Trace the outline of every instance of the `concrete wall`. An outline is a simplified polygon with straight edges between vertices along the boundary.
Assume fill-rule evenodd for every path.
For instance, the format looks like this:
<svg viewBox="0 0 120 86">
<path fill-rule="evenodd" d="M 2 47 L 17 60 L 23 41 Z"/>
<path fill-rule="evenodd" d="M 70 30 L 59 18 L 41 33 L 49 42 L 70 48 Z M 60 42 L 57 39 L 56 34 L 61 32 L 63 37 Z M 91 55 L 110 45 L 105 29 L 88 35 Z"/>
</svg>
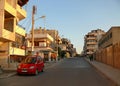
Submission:
<svg viewBox="0 0 120 86">
<path fill-rule="evenodd" d="M 115 44 L 120 41 L 120 27 L 114 27 L 112 28 L 113 36 L 113 44 Z"/>
<path fill-rule="evenodd" d="M 7 67 L 8 67 L 8 54 L 9 56 L 8 49 L 9 49 L 8 45 L 9 47 L 8 42 L 3 42 L 0 46 L 0 65 L 2 65 L 2 68 Z"/>
</svg>

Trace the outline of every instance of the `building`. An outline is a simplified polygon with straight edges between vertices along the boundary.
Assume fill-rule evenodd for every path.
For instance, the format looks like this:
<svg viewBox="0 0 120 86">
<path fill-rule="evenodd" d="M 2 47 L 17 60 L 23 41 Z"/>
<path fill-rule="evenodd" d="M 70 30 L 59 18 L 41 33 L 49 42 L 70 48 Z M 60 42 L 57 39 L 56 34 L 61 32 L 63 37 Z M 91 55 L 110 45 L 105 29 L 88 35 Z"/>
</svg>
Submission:
<svg viewBox="0 0 120 86">
<path fill-rule="evenodd" d="M 46 33 L 50 35 L 53 39 L 53 40 L 51 44 L 51 48 L 53 49 L 54 53 L 55 55 L 56 53 L 56 57 L 60 56 L 58 55 L 59 53 L 58 54 L 59 50 L 58 52 L 59 44 L 61 43 L 61 39 L 59 35 L 59 32 L 57 30 L 51 29 L 46 29 L 41 27 L 39 28 L 34 30 L 35 33 Z M 55 58 L 57 59 L 59 58 Z"/>
<path fill-rule="evenodd" d="M 54 51 L 51 46 L 52 43 L 54 39 L 47 33 L 46 33 L 45 29 L 42 33 L 42 29 L 35 29 L 34 32 L 34 54 L 38 54 L 37 53 L 47 61 L 50 61 L 51 59 L 51 55 Z M 27 40 L 27 51 L 29 56 L 29 53 L 31 53 L 31 44 L 32 40 L 31 37 L 32 39 L 31 34 L 27 34 L 27 38 L 26 36 Z"/>
<path fill-rule="evenodd" d="M 21 7 L 23 6 L 29 1 L 27 0 L 0 0 L 0 18 L 1 22 L 0 27 L 0 64 L 2 67 L 3 68 L 8 68 L 8 67 L 10 68 L 14 66 L 16 67 L 16 62 L 17 62 L 22 58 L 20 57 L 25 55 L 25 50 L 23 48 L 23 43 L 25 35 L 25 30 L 18 25 L 18 22 L 26 17 L 26 11 Z"/>
<path fill-rule="evenodd" d="M 95 30 L 93 30 L 86 35 L 85 34 L 84 41 L 84 46 L 83 51 L 84 49 L 84 55 L 90 55 L 94 53 L 98 48 L 98 42 L 100 39 L 105 33 L 103 30 L 99 29 Z"/>
<path fill-rule="evenodd" d="M 76 47 L 75 49 L 73 44 L 71 44 L 70 40 L 66 39 L 68 38 L 63 38 L 61 39 L 62 43 L 58 46 L 61 48 L 61 56 L 64 57 L 66 56 L 67 58 L 76 56 L 77 52 L 76 54 Z"/>
<path fill-rule="evenodd" d="M 42 27 L 39 28 L 34 30 L 35 33 L 46 33 L 50 35 L 53 39 L 53 41 L 51 45 L 52 49 L 57 52 L 58 43 L 59 37 L 59 35 L 57 34 L 59 34 L 57 30 L 45 29 L 46 28 L 42 29 Z"/>
<path fill-rule="evenodd" d="M 99 40 L 99 45 L 98 43 L 99 47 L 100 48 L 105 48 L 115 44 L 119 42 L 120 42 L 120 27 L 111 27 L 109 31 L 107 31 L 105 35 Z"/>
</svg>

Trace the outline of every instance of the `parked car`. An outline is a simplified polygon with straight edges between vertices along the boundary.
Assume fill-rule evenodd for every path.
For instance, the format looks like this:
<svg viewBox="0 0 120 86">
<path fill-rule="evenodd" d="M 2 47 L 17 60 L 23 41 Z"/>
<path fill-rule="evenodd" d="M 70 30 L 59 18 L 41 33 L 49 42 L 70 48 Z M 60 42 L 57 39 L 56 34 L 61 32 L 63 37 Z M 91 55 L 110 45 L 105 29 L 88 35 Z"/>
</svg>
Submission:
<svg viewBox="0 0 120 86">
<path fill-rule="evenodd" d="M 38 56 L 30 56 L 26 57 L 18 66 L 17 71 L 18 74 L 33 74 L 37 75 L 39 72 L 43 72 L 44 66 L 44 62 L 42 58 Z"/>
</svg>

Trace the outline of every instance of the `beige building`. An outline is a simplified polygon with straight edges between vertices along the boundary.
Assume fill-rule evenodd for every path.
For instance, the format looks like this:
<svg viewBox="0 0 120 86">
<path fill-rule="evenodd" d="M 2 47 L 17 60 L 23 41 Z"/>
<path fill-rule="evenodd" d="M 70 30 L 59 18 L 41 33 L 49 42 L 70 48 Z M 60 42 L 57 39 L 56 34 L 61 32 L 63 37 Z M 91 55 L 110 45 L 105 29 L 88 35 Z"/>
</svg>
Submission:
<svg viewBox="0 0 120 86">
<path fill-rule="evenodd" d="M 118 27 L 111 27 L 109 31 L 99 40 L 99 45 L 98 43 L 99 47 L 100 48 L 105 48 L 115 44 L 118 42 L 120 42 L 120 26 Z"/>
<path fill-rule="evenodd" d="M 99 41 L 103 34 L 104 36 L 105 32 L 103 30 L 99 29 L 96 29 L 98 30 L 93 30 L 86 35 L 85 34 L 84 41 L 84 54 L 86 55 L 90 55 L 94 53 L 98 48 L 98 39 Z"/>
<path fill-rule="evenodd" d="M 54 39 L 51 45 L 53 49 L 53 50 L 57 51 L 57 49 L 58 45 L 56 45 L 60 42 L 60 38 L 58 34 L 59 34 L 57 30 L 53 30 L 49 29 L 51 30 L 47 29 L 42 29 L 40 26 L 40 28 L 35 30 L 34 32 L 37 33 L 47 33 Z"/>
<path fill-rule="evenodd" d="M 35 29 L 34 32 L 34 54 L 38 53 L 41 57 L 45 58 L 46 61 L 50 61 L 51 59 L 51 54 L 53 53 L 53 49 L 52 49 L 51 45 L 54 40 L 48 33 L 46 33 L 45 29 L 42 33 L 42 29 Z M 31 54 L 31 37 L 32 39 L 31 34 L 28 34 L 27 37 L 27 50 L 29 55 L 29 51 Z"/>
<path fill-rule="evenodd" d="M 17 65 L 14 65 L 17 61 L 21 59 L 22 58 L 17 58 L 23 56 L 25 55 L 25 50 L 23 49 L 23 45 L 25 34 L 25 30 L 18 25 L 18 22 L 26 17 L 26 11 L 21 7 L 24 5 L 29 1 L 27 0 L 0 0 L 0 18 L 1 22 L 0 27 L 0 66 L 1 64 L 2 68 L 6 68 L 15 66 Z"/>
<path fill-rule="evenodd" d="M 52 43 L 51 44 L 51 48 L 53 49 L 54 53 L 56 53 L 58 57 L 58 48 L 61 42 L 61 39 L 57 30 L 51 29 L 45 29 L 44 27 L 44 29 L 40 27 L 40 28 L 34 30 L 34 33 L 40 33 L 38 34 L 43 33 L 41 34 L 45 33 L 49 34 L 53 39 Z"/>
</svg>

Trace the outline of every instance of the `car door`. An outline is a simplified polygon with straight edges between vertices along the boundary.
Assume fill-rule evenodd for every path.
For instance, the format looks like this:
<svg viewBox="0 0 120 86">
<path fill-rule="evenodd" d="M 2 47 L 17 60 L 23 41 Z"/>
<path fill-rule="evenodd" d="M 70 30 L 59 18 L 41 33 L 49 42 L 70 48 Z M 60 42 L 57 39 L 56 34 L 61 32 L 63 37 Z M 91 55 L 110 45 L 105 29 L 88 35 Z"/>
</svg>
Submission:
<svg viewBox="0 0 120 86">
<path fill-rule="evenodd" d="M 43 61 L 40 56 L 39 58 L 38 56 L 37 61 L 37 65 L 39 72 L 42 71 L 43 67 L 44 63 L 43 65 Z"/>
</svg>

